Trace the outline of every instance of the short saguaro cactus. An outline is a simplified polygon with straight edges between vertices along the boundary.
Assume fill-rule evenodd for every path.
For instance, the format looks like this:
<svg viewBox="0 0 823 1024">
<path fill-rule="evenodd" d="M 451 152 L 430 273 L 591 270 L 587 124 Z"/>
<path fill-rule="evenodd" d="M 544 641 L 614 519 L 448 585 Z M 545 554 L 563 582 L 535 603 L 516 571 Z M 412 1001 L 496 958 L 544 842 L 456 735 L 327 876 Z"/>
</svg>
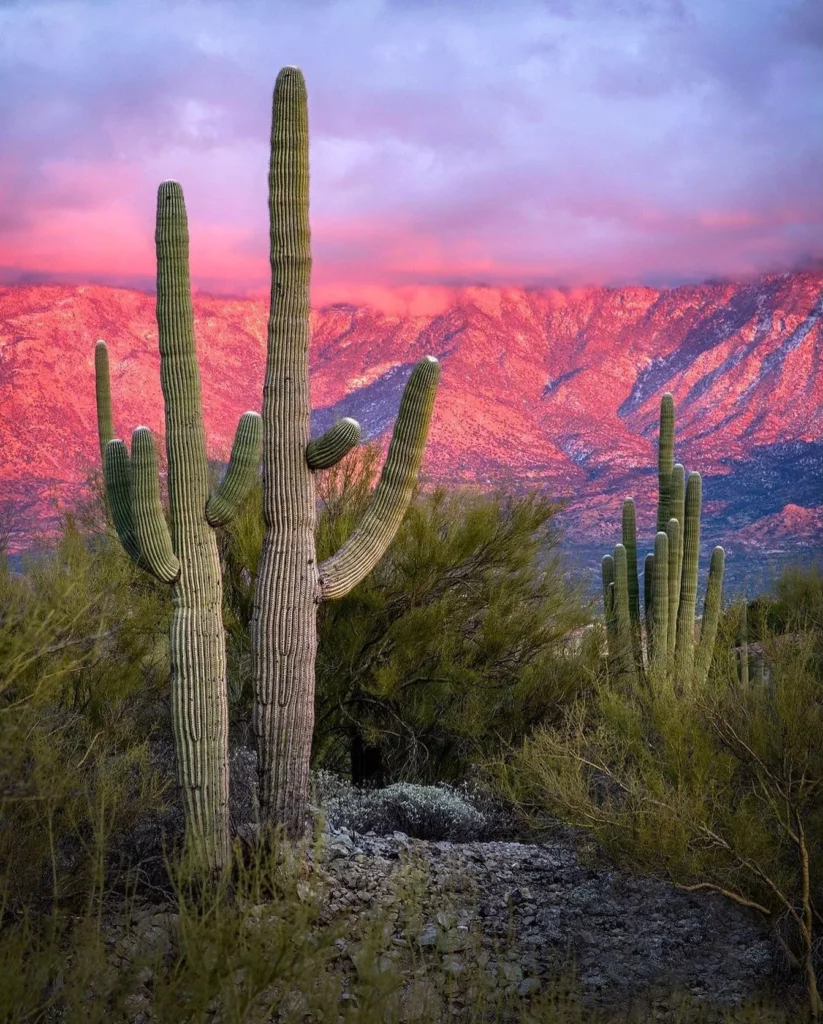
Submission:
<svg viewBox="0 0 823 1024">
<path fill-rule="evenodd" d="M 131 457 L 123 440 L 114 438 L 108 352 L 104 341 L 97 341 L 95 357 L 98 426 L 108 510 L 122 545 L 135 562 L 172 588 L 173 612 L 170 636 L 172 723 L 179 785 L 183 796 L 188 840 L 212 870 L 221 867 L 229 855 L 228 716 L 225 639 L 222 617 L 222 579 L 214 528 L 228 523 L 259 474 L 262 427 L 259 414 L 247 411 L 240 419 L 226 475 L 214 494 L 210 489 L 189 277 L 189 238 L 183 192 L 178 182 L 166 181 L 158 190 L 156 232 L 157 268 L 157 306 L 162 390 L 164 398 L 171 532 L 161 506 L 154 440 L 149 428 L 139 426 L 132 433 Z"/>
</svg>

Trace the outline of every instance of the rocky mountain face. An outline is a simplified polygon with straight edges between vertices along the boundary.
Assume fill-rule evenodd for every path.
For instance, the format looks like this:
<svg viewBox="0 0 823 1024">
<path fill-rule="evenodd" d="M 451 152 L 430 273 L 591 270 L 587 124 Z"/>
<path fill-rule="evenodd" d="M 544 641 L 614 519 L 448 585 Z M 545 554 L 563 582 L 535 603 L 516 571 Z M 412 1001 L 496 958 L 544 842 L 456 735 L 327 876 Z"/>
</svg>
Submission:
<svg viewBox="0 0 823 1024">
<path fill-rule="evenodd" d="M 676 399 L 676 458 L 704 475 L 704 544 L 725 543 L 732 581 L 771 559 L 809 556 L 823 540 L 823 275 L 818 271 L 767 276 L 745 283 L 710 283 L 660 290 L 645 287 L 557 289 L 469 288 L 456 292 L 450 306 L 437 316 L 388 315 L 373 309 L 338 305 L 313 312 L 311 359 L 315 429 L 318 433 L 342 414 L 360 419 L 366 437 L 387 438 L 410 366 L 426 353 L 439 357 L 443 370 L 424 471 L 429 480 L 486 486 L 537 487 L 569 501 L 562 518 L 567 542 L 598 571 L 599 555 L 619 539 L 620 503 L 626 494 L 636 498 L 642 552 L 652 545 L 656 491 L 656 434 L 660 394 L 669 389 Z M 0 288 L 0 512 L 18 550 L 38 531 L 52 529 L 57 509 L 72 506 L 98 462 L 94 400 L 93 349 L 97 337 L 109 344 L 116 427 L 125 438 L 141 423 L 162 434 L 163 416 L 153 295 L 99 286 L 34 286 Z M 194 304 L 208 442 L 213 458 L 227 458 L 238 416 L 261 405 L 268 303 L 260 300 L 197 296 Z"/>
</svg>

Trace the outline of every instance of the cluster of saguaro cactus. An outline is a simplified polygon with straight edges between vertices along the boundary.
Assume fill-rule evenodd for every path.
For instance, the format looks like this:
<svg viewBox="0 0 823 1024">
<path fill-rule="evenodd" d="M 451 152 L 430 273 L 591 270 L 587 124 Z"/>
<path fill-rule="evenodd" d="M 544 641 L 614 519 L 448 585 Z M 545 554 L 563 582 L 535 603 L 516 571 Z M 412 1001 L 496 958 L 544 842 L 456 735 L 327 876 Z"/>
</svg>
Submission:
<svg viewBox="0 0 823 1024">
<path fill-rule="evenodd" d="M 154 440 L 148 427 L 134 429 L 130 457 L 124 441 L 114 438 L 108 354 L 104 341 L 97 341 L 95 356 L 98 431 L 104 474 L 107 508 L 125 551 L 142 567 L 172 587 L 173 610 L 170 639 L 172 721 L 178 781 L 183 797 L 188 838 L 213 870 L 224 864 L 230 849 L 228 802 L 228 717 L 225 640 L 221 611 L 222 581 L 214 527 L 227 524 L 257 477 L 260 461 L 262 426 L 259 414 L 250 411 L 241 416 L 226 475 L 214 494 L 210 489 L 190 289 L 187 221 L 182 188 L 168 180 L 158 190 L 156 232 L 157 268 L 157 316 L 165 424 L 171 533 L 161 507 Z"/>
<path fill-rule="evenodd" d="M 694 640 L 698 574 L 702 481 L 698 472 L 685 473 L 683 465 L 674 463 L 674 406 L 672 394 L 666 392 L 661 401 L 658 458 L 658 487 L 657 530 L 653 551 L 644 559 L 644 630 L 640 615 L 635 510 L 633 498 L 624 500 L 622 522 L 622 543 L 616 544 L 613 555 L 603 556 L 601 568 L 610 665 L 616 676 L 633 681 L 645 679 L 649 669 L 684 683 L 691 679 L 702 682 L 708 674 L 714 648 L 720 612 L 725 555 L 723 547 L 715 547 L 711 557 L 699 643 Z"/>
<path fill-rule="evenodd" d="M 263 509 L 266 531 L 257 575 L 252 626 L 252 651 L 255 697 L 254 721 L 259 761 L 261 810 L 264 816 L 297 834 L 304 826 L 308 797 L 309 761 L 314 721 L 316 618 L 319 602 L 344 596 L 371 571 L 394 537 L 412 494 L 423 455 L 439 374 L 438 360 L 427 356 L 414 368 L 403 395 L 384 469 L 364 518 L 338 552 L 318 565 L 315 547 L 315 471 L 332 466 L 358 442 L 359 428 L 355 421 L 343 420 L 318 440 L 310 440 L 310 403 L 308 375 L 310 252 L 307 94 L 303 75 L 298 68 L 286 67 L 278 75 L 273 96 L 269 183 L 271 294 L 263 407 Z"/>
<path fill-rule="evenodd" d="M 394 537 L 413 492 L 427 436 L 439 374 L 438 360 L 427 355 L 414 369 L 405 389 L 383 472 L 364 518 L 338 552 L 318 566 L 315 548 L 316 506 L 314 472 L 333 466 L 359 442 L 360 427 L 353 419 L 342 419 L 320 438 L 311 440 L 308 372 L 310 249 L 308 193 L 308 123 L 305 81 L 296 67 L 282 69 L 274 88 L 269 181 L 271 296 L 262 418 L 251 412 L 241 418 L 227 473 L 218 491 L 210 496 L 189 281 L 187 222 L 180 185 L 167 181 L 159 189 L 157 220 L 157 302 L 172 531 L 170 536 L 161 507 L 153 438 L 144 426 L 133 431 L 131 459 L 123 442 L 113 438 L 107 349 L 98 342 L 96 362 L 99 440 L 104 464 L 107 506 L 123 546 L 136 562 L 173 587 L 174 612 L 171 630 L 172 710 L 179 783 L 184 794 L 188 831 L 216 868 L 229 850 L 226 667 L 221 609 L 222 585 L 214 527 L 228 523 L 256 476 L 262 446 L 265 538 L 257 576 L 251 629 L 261 808 L 263 817 L 299 833 L 305 824 L 314 711 L 317 606 L 322 601 L 344 596 L 374 567 Z"/>
</svg>

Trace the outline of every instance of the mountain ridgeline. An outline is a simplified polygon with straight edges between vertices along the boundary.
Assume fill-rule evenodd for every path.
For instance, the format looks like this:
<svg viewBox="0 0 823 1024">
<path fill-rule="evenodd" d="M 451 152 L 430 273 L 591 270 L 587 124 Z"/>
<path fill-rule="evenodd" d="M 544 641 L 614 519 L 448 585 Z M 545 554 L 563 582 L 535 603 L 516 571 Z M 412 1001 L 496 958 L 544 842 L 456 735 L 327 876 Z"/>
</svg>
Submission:
<svg viewBox="0 0 823 1024">
<path fill-rule="evenodd" d="M 437 315 L 389 315 L 370 308 L 337 305 L 312 312 L 311 382 L 316 434 L 344 415 L 359 419 L 364 437 L 386 439 L 412 366 L 428 353 L 441 360 L 442 378 L 423 470 L 425 480 L 486 486 L 539 487 L 570 502 L 562 518 L 568 544 L 591 555 L 591 574 L 598 573 L 601 545 L 618 540 L 622 498 L 635 497 L 640 532 L 652 531 L 656 486 L 653 468 L 660 395 L 672 391 L 678 412 L 675 456 L 689 468 L 700 467 L 704 482 L 704 544 L 724 543 L 732 585 L 738 568 L 819 548 L 823 539 L 823 272 L 769 275 L 746 283 L 710 283 L 660 290 L 644 287 L 554 289 L 468 288 L 455 292 L 449 307 Z M 94 399 L 94 345 L 99 337 L 109 345 L 116 434 L 127 438 L 140 422 L 162 435 L 163 414 L 153 294 L 99 286 L 40 285 L 0 288 L 0 512 L 14 551 L 26 548 L 35 534 L 53 529 L 57 510 L 71 507 L 98 461 Z M 195 326 L 210 458 L 227 459 L 238 416 L 261 405 L 267 309 L 262 300 L 194 296 Z"/>
</svg>

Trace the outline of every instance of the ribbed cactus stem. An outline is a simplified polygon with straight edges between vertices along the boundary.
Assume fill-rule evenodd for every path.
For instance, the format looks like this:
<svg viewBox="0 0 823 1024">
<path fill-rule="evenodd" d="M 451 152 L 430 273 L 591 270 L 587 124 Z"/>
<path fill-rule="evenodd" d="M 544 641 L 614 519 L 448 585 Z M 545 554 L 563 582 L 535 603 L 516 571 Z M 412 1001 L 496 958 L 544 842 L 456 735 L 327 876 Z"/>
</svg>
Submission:
<svg viewBox="0 0 823 1024">
<path fill-rule="evenodd" d="M 668 640 L 667 648 L 668 658 L 672 660 L 675 653 L 677 618 L 680 596 L 680 584 L 682 569 L 682 530 L 680 521 L 672 516 L 667 524 L 668 558 Z"/>
<path fill-rule="evenodd" d="M 180 576 L 180 563 L 173 550 L 168 528 L 163 513 L 160 495 L 158 470 L 154 442 L 150 430 L 145 427 L 138 427 L 132 433 L 132 512 L 140 553 L 148 568 L 160 581 L 174 583 Z"/>
<path fill-rule="evenodd" d="M 702 497 L 702 481 L 699 472 L 690 472 L 688 478 L 686 489 L 683 552 L 683 563 L 678 611 L 675 654 L 678 676 L 682 685 L 690 681 L 694 660 L 694 639 L 699 560 L 701 505 Z"/>
<path fill-rule="evenodd" d="M 740 679 L 742 686 L 748 687 L 749 683 L 749 661 L 748 646 L 747 623 L 747 602 L 744 597 L 741 608 L 740 629 L 739 644 L 740 642 Z"/>
<path fill-rule="evenodd" d="M 291 834 L 301 833 L 306 822 L 310 757 L 313 727 L 318 602 L 346 594 L 377 562 L 394 536 L 414 488 L 428 428 L 439 370 L 437 361 L 429 357 L 416 366 L 405 391 L 385 467 L 366 515 L 339 552 L 317 567 L 315 544 L 315 487 L 313 471 L 335 464 L 356 442 L 357 423 L 344 420 L 316 441 L 310 441 L 310 407 L 308 378 L 310 250 L 309 199 L 309 143 L 306 86 L 300 69 L 288 66 L 279 72 L 273 94 L 269 185 L 271 293 L 263 406 L 263 514 L 266 530 L 257 576 L 251 634 L 255 698 L 254 721 L 258 750 L 260 804 L 263 817 L 284 825 Z"/>
<path fill-rule="evenodd" d="M 102 339 L 97 341 L 95 348 L 95 382 L 98 436 L 99 445 L 101 456 L 101 465 L 105 460 L 105 452 L 107 444 L 114 438 L 114 434 L 110 382 L 110 373 L 108 351 L 105 343 Z"/>
<path fill-rule="evenodd" d="M 695 681 L 698 686 L 704 684 L 708 676 L 714 651 L 721 609 L 725 556 L 724 548 L 717 546 L 712 553 L 706 591 L 699 643 L 695 655 Z"/>
<path fill-rule="evenodd" d="M 233 444 L 227 471 L 217 491 L 212 494 L 206 505 L 206 518 L 212 527 L 224 526 L 233 519 L 246 496 L 258 477 L 262 445 L 262 419 L 256 412 L 246 412 L 240 419 Z"/>
<path fill-rule="evenodd" d="M 666 668 L 668 657 L 668 621 L 670 600 L 669 595 L 669 538 L 666 532 L 658 531 L 655 538 L 654 569 L 654 615 L 652 655 L 652 663 L 659 669 Z"/>
<path fill-rule="evenodd" d="M 651 663 L 654 640 L 654 574 L 655 554 L 647 553 L 644 560 L 644 605 L 646 640 L 646 652 L 647 664 Z"/>
<path fill-rule="evenodd" d="M 157 272 L 157 316 L 165 422 L 172 543 L 182 571 L 172 590 L 171 657 L 172 722 L 177 756 L 178 779 L 183 792 L 190 835 L 214 867 L 224 862 L 229 855 L 228 800 L 228 709 L 226 671 L 225 636 L 222 620 L 222 582 L 216 537 L 205 516 L 210 488 L 199 374 L 196 356 L 189 270 L 189 237 L 183 193 L 178 182 L 166 181 L 158 188 L 156 234 Z"/>
<path fill-rule="evenodd" d="M 210 506 L 215 521 L 226 522 L 255 480 L 260 446 L 260 419 L 253 412 L 242 417 L 227 476 L 214 499 L 209 498 L 209 480 L 189 276 L 188 229 L 182 189 L 176 182 L 164 182 L 158 189 L 155 239 L 157 259 L 157 313 L 162 391 L 164 399 L 171 528 L 170 534 L 161 507 L 156 451 L 150 430 L 140 426 L 133 432 L 131 461 L 122 441 L 112 439 L 104 446 L 104 479 L 114 524 L 125 549 L 138 563 L 172 586 L 173 611 L 170 635 L 171 698 L 177 774 L 184 805 L 187 841 L 206 870 L 218 870 L 230 854 L 228 802 L 228 714 L 225 637 L 221 614 L 222 586 L 216 537 L 205 513 Z M 106 345 L 99 341 L 95 353 L 98 429 L 101 445 L 112 420 Z"/>
<path fill-rule="evenodd" d="M 115 529 L 125 551 L 138 565 L 148 568 L 141 557 L 139 543 L 132 511 L 132 489 L 130 461 L 126 447 L 121 439 L 112 439 L 105 447 L 103 465 L 106 496 Z"/>
<path fill-rule="evenodd" d="M 601 559 L 601 572 L 603 592 L 604 612 L 609 659 L 612 671 L 616 670 L 616 658 L 618 647 L 614 601 L 614 557 L 608 554 Z"/>
<path fill-rule="evenodd" d="M 667 392 L 661 398 L 658 452 L 658 484 L 659 488 L 656 532 L 665 531 L 671 514 L 672 484 L 672 474 L 674 463 L 674 407 L 672 394 Z"/>
<path fill-rule="evenodd" d="M 636 513 L 634 500 L 628 496 L 624 501 L 622 511 L 622 541 L 626 551 L 629 606 L 632 631 L 632 647 L 634 660 L 638 670 L 642 673 L 643 667 L 637 554 L 636 531 Z"/>
<path fill-rule="evenodd" d="M 324 561 L 319 568 L 320 592 L 323 600 L 339 598 L 350 592 L 372 569 L 385 552 L 400 525 L 414 489 L 425 446 L 440 370 L 438 361 L 432 357 L 426 357 L 416 365 L 405 388 L 385 464 L 377 487 L 361 522 L 337 553 Z"/>
<path fill-rule="evenodd" d="M 617 544 L 614 549 L 614 569 L 615 573 L 614 590 L 614 600 L 617 629 L 617 662 L 619 675 L 635 684 L 638 680 L 637 666 L 634 658 L 633 647 L 632 626 L 630 612 L 626 550 L 624 544 Z"/>
<path fill-rule="evenodd" d="M 340 420 L 320 437 L 311 441 L 307 447 L 306 454 L 307 463 L 312 470 L 324 470 L 334 466 L 359 443 L 361 433 L 359 424 L 356 420 L 347 417 Z"/>
<path fill-rule="evenodd" d="M 655 551 L 646 555 L 644 566 L 645 656 L 656 678 L 666 678 L 673 671 L 676 684 L 682 686 L 705 681 L 711 663 L 719 620 L 725 555 L 719 546 L 712 554 L 699 647 L 695 643 L 695 616 L 698 579 L 702 485 L 699 473 L 690 473 L 687 482 L 683 465 L 674 463 L 674 407 L 672 395 L 667 392 L 661 399 L 658 456 L 658 500 Z M 613 560 L 604 557 L 602 570 L 610 664 L 620 664 L 620 674 L 644 680 L 644 648 L 640 623 L 636 544 L 636 515 L 633 499 L 626 498 L 622 510 L 622 544 L 616 547 Z M 626 660 L 626 635 L 629 640 L 631 665 Z M 626 634 L 625 621 L 627 614 L 631 633 Z M 614 621 L 610 632 L 610 614 Z"/>
</svg>

